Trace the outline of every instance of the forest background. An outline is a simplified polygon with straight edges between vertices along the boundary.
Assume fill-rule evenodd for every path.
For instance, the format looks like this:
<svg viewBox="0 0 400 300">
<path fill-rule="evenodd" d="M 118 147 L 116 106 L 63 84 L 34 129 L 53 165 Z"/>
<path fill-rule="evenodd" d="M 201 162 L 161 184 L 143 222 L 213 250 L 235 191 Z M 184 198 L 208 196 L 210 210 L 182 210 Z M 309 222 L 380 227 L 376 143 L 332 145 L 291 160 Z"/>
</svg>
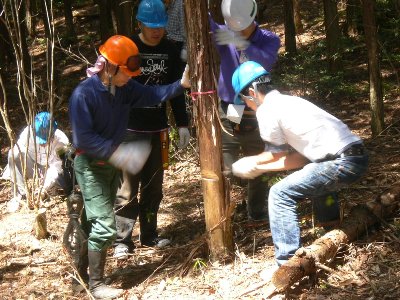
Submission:
<svg viewBox="0 0 400 300">
<path fill-rule="evenodd" d="M 338 1 L 286 0 L 282 1 L 257 1 L 259 9 L 257 20 L 262 26 L 278 34 L 282 41 L 279 60 L 273 71 L 275 83 L 281 91 L 307 98 L 343 120 L 364 139 L 371 155 L 370 171 L 362 181 L 341 193 L 345 216 L 352 206 L 372 199 L 385 190 L 398 182 L 400 161 L 399 130 L 400 4 L 398 0 L 362 1 L 349 0 Z M 85 69 L 96 61 L 98 45 L 115 33 L 130 35 L 136 29 L 134 19 L 137 1 L 71 1 L 29 0 L 25 1 L 1 1 L 0 24 L 0 111 L 2 115 L 0 126 L 1 155 L 0 170 L 5 166 L 8 151 L 23 128 L 30 123 L 37 111 L 52 110 L 61 127 L 70 135 L 67 106 L 72 89 L 85 77 Z M 165 251 L 153 252 L 142 248 L 128 261 L 122 265 L 110 260 L 108 272 L 111 281 L 128 289 L 127 298 L 171 299 L 176 297 L 205 299 L 248 298 L 260 299 L 264 293 L 261 289 L 242 295 L 252 282 L 259 281 L 257 273 L 274 260 L 269 228 L 247 228 L 238 212 L 233 221 L 235 245 L 235 264 L 223 265 L 209 261 L 204 236 L 204 213 L 199 176 L 199 161 L 196 136 L 187 151 L 179 151 L 171 147 L 171 157 L 175 163 L 167 173 L 161 223 L 164 233 L 174 241 L 174 246 Z M 74 297 L 68 286 L 72 270 L 67 254 L 63 253 L 60 240 L 68 220 L 64 201 L 55 199 L 48 203 L 48 227 L 52 235 L 50 239 L 38 241 L 30 234 L 35 213 L 26 209 L 15 215 L 5 213 L 5 204 L 11 196 L 10 184 L 0 182 L 1 223 L 0 258 L 1 297 L 5 299 L 25 298 L 56 299 Z M 400 219 L 398 213 L 380 227 L 371 231 L 354 244 L 346 245 L 332 264 L 332 272 L 320 271 L 315 279 L 303 281 L 287 293 L 286 297 L 309 299 L 398 299 Z M 313 224 L 308 206 L 304 205 L 301 210 L 304 243 L 309 243 L 321 234 L 319 228 Z M 233 185 L 231 198 L 240 204 L 246 193 L 241 185 Z M 209 1 L 210 9 L 220 23 L 219 0 Z"/>
</svg>

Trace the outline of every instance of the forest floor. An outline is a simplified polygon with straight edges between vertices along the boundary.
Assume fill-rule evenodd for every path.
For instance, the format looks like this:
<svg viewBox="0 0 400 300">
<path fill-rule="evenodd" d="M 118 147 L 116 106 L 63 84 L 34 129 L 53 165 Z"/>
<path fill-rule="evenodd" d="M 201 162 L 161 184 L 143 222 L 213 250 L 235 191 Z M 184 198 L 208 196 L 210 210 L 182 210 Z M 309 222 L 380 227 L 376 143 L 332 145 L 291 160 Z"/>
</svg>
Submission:
<svg viewBox="0 0 400 300">
<path fill-rule="evenodd" d="M 249 226 L 241 203 L 247 197 L 244 185 L 232 185 L 231 197 L 238 205 L 232 220 L 235 248 L 231 262 L 211 262 L 208 256 L 200 170 L 196 139 L 192 138 L 189 149 L 173 151 L 172 157 L 173 163 L 165 175 L 164 186 L 164 197 L 159 214 L 159 227 L 161 235 L 172 240 L 172 245 L 164 249 L 144 248 L 137 243 L 138 234 L 136 225 L 133 237 L 137 244 L 134 254 L 124 261 L 113 260 L 111 249 L 107 259 L 106 274 L 109 284 L 126 289 L 122 299 L 263 299 L 265 291 L 263 287 L 247 293 L 248 288 L 262 281 L 260 272 L 274 265 L 274 251 L 269 226 Z M 326 78 L 322 70 L 327 64 L 319 51 L 324 26 L 317 16 L 321 9 L 319 1 L 307 1 L 308 12 L 304 12 L 305 33 L 297 36 L 301 54 L 295 59 L 288 58 L 282 53 L 275 71 L 278 85 L 284 92 L 304 96 L 344 121 L 353 131 L 364 139 L 370 154 L 370 165 L 368 173 L 363 179 L 340 192 L 344 219 L 352 206 L 372 200 L 387 189 L 399 182 L 400 174 L 400 125 L 399 121 L 400 103 L 398 84 L 399 62 L 387 61 L 382 66 L 383 79 L 385 83 L 385 115 L 386 129 L 376 137 L 371 137 L 366 54 L 362 42 L 354 37 L 354 46 L 345 53 L 345 71 L 341 78 Z M 62 248 L 62 237 L 68 221 L 65 198 L 55 197 L 45 203 L 47 210 L 47 224 L 50 235 L 49 239 L 37 240 L 32 233 L 32 226 L 36 212 L 25 207 L 10 215 L 6 210 L 6 205 L 11 196 L 10 183 L 1 181 L 0 189 L 0 299 L 92 299 L 84 292 L 79 294 L 72 292 L 70 284 L 73 273 L 70 257 Z M 314 278 L 304 278 L 285 293 L 273 295 L 273 299 L 400 299 L 400 212 L 396 213 L 378 227 L 368 229 L 367 234 L 350 244 L 344 245 L 333 260 L 327 263 L 331 271 L 319 270 Z M 86 62 L 75 60 L 70 53 L 84 53 L 90 62 L 95 60 L 95 48 L 100 44 L 95 34 L 96 26 L 91 8 L 83 7 L 75 11 L 78 44 L 69 51 L 59 51 L 57 59 L 60 79 L 58 85 L 61 104 L 58 111 L 59 127 L 70 133 L 67 110 L 67 100 L 72 88 L 84 77 Z M 323 234 L 324 230 L 312 221 L 310 203 L 304 201 L 299 207 L 303 243 L 307 245 Z M 279 20 L 281 6 L 280 1 L 271 1 L 271 12 L 266 19 L 266 27 L 280 35 L 283 44 L 283 26 Z M 18 133 L 25 125 L 17 104 L 10 108 L 11 121 Z M 1 167 L 5 166 L 9 145 L 1 143 Z M 39 43 L 32 51 L 43 59 L 44 54 L 43 43 Z M 1 141 L 7 141 L 7 134 L 1 126 L 0 135 Z M 391 50 L 399 52 L 398 47 Z"/>
</svg>

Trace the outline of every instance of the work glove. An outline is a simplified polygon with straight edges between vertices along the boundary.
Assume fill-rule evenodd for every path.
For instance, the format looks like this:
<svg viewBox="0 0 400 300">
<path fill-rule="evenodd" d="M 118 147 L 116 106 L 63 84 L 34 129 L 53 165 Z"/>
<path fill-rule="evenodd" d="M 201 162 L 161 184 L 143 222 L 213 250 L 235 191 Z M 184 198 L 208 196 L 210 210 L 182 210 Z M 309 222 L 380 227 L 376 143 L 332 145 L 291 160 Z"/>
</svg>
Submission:
<svg viewBox="0 0 400 300">
<path fill-rule="evenodd" d="M 232 171 L 235 176 L 246 179 L 253 179 L 259 176 L 265 172 L 263 171 L 258 169 L 257 164 L 257 157 L 255 156 L 249 156 L 241 159 L 232 164 Z"/>
<path fill-rule="evenodd" d="M 181 50 L 180 57 L 183 62 L 187 62 L 187 50 L 186 48 L 182 48 Z"/>
<path fill-rule="evenodd" d="M 189 66 L 190 65 L 186 64 L 184 71 L 182 75 L 181 84 L 184 88 L 190 88 L 191 86 L 190 81 Z"/>
<path fill-rule="evenodd" d="M 188 146 L 190 139 L 190 133 L 188 129 L 189 128 L 184 127 L 180 127 L 178 131 L 179 131 L 179 139 L 178 148 L 182 149 Z"/>
<path fill-rule="evenodd" d="M 217 44 L 220 45 L 226 45 L 231 44 L 235 46 L 237 50 L 241 51 L 246 49 L 249 46 L 250 42 L 244 38 L 240 32 L 236 32 L 226 29 L 217 29 L 215 33 L 215 39 Z"/>
<path fill-rule="evenodd" d="M 125 143 L 120 144 L 117 148 L 113 153 L 109 159 L 109 163 L 115 167 L 122 170 L 134 175 L 140 172 L 148 158 L 150 154 L 151 149 L 151 145 L 150 140 L 139 140 L 141 141 L 136 141 Z"/>
</svg>

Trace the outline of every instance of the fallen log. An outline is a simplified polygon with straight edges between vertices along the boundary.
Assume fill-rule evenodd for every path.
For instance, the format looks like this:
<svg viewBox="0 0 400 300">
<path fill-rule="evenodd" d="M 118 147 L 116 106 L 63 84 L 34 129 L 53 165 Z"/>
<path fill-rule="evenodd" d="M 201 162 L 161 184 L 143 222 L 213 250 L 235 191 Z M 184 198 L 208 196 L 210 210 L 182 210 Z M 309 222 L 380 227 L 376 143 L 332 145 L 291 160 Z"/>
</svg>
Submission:
<svg viewBox="0 0 400 300">
<path fill-rule="evenodd" d="M 368 227 L 378 224 L 382 219 L 390 217 L 400 205 L 400 186 L 395 186 L 388 191 L 383 193 L 374 200 L 363 205 L 357 205 L 350 211 L 349 215 L 340 226 L 340 227 L 327 233 L 312 244 L 308 246 L 298 249 L 293 257 L 286 263 L 278 268 L 273 274 L 270 283 L 265 288 L 264 296 L 267 298 L 276 293 L 282 293 L 305 276 L 314 274 L 319 266 L 323 265 L 327 261 L 334 258 L 339 249 L 344 245 L 356 240 L 365 233 Z"/>
</svg>

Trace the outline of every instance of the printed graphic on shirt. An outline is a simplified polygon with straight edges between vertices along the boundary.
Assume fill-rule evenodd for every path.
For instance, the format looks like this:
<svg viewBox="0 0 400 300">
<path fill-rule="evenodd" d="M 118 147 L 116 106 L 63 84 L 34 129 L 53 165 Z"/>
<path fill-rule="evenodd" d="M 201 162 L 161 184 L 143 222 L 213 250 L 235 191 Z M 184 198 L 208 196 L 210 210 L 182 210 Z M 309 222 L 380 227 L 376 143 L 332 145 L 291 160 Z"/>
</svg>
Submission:
<svg viewBox="0 0 400 300">
<path fill-rule="evenodd" d="M 141 76 L 145 76 L 149 77 L 147 81 L 152 84 L 162 84 L 162 76 L 166 76 L 168 72 L 167 59 L 168 61 L 168 54 L 141 53 L 142 64 L 141 71 Z"/>
</svg>

